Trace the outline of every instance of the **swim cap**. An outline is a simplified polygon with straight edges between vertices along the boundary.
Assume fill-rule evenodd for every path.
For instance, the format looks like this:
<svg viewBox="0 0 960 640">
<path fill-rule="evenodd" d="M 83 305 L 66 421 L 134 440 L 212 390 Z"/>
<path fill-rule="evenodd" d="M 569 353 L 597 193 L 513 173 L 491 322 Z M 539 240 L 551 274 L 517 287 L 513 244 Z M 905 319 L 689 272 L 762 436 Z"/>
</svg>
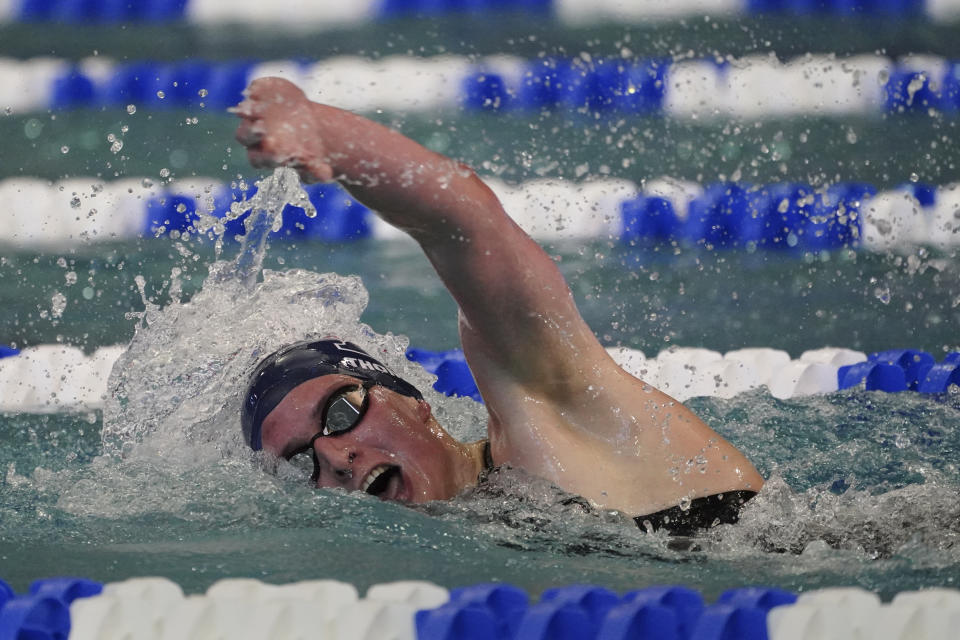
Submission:
<svg viewBox="0 0 960 640">
<path fill-rule="evenodd" d="M 343 374 L 384 387 L 406 396 L 422 400 L 422 395 L 414 386 L 394 374 L 385 366 L 355 344 L 335 339 L 325 339 L 316 341 L 306 340 L 283 347 L 260 362 L 250 379 L 242 411 L 242 427 L 245 440 L 253 450 L 262 449 L 261 429 L 263 420 L 283 399 L 292 389 L 309 380 L 331 374 Z"/>
</svg>

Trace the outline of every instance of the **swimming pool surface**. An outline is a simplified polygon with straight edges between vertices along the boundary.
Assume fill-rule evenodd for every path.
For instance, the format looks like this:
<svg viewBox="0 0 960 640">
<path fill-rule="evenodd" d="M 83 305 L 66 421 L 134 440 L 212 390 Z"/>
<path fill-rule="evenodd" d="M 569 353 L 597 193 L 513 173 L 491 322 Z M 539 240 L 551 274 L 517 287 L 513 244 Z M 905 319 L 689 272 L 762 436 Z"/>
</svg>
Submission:
<svg viewBox="0 0 960 640">
<path fill-rule="evenodd" d="M 887 595 L 912 587 L 953 584 L 960 569 L 957 452 L 960 442 L 958 395 L 891 394 L 852 390 L 782 401 L 761 389 L 727 400 L 703 398 L 688 403 L 712 426 L 743 449 L 769 479 L 767 488 L 746 510 L 741 525 L 722 528 L 696 541 L 696 551 L 676 549 L 669 539 L 641 534 L 621 517 L 564 507 L 556 491 L 509 471 L 451 503 L 411 509 L 353 495 L 313 491 L 296 479 L 270 476 L 224 439 L 201 434 L 181 416 L 167 417 L 159 443 L 102 458 L 102 415 L 6 415 L 2 423 L 4 447 L 0 467 L 6 470 L 0 536 L 5 579 L 20 587 L 41 574 L 80 574 L 106 581 L 146 574 L 168 575 L 189 590 L 200 590 L 220 577 L 245 575 L 283 583 L 322 574 L 361 586 L 414 576 L 448 586 L 494 579 L 513 582 L 535 592 L 555 583 L 594 582 L 619 590 L 663 582 L 695 584 L 709 596 L 735 585 L 765 584 L 800 590 L 829 585 L 861 585 Z M 723 351 L 757 344 L 785 349 L 795 358 L 805 349 L 840 344 L 866 351 L 904 345 L 941 353 L 956 328 L 957 261 L 931 257 L 920 269 L 894 257 L 843 253 L 813 260 L 731 252 L 637 250 L 600 244 L 553 248 L 587 318 L 605 343 L 642 349 L 652 356 L 665 344 L 696 345 Z M 47 343 L 62 340 L 92 347 L 129 338 L 135 321 L 123 317 L 137 298 L 135 275 L 157 284 L 182 259 L 167 246 L 147 242 L 114 246 L 97 257 L 66 256 L 66 268 L 50 256 L 22 253 L 7 259 L 0 283 L 23 277 L 21 305 L 7 310 L 4 322 Z M 436 349 L 456 347 L 455 307 L 412 245 L 364 242 L 352 245 L 274 243 L 267 266 L 359 273 L 369 288 L 370 305 L 361 318 L 376 330 L 408 334 L 413 345 Z M 75 295 L 56 323 L 34 312 L 51 290 L 72 291 L 61 283 L 68 270 L 90 275 L 98 292 L 89 308 Z M 477 435 L 483 413 L 471 400 L 459 399 L 439 408 L 459 433 Z M 230 339 L 231 331 L 200 321 L 202 340 Z M 158 407 L 174 405 L 179 388 L 158 388 Z M 184 284 L 186 294 L 199 287 L 206 267 L 198 265 Z M 197 361 L 210 356 L 188 336 L 165 336 L 189 344 Z M 199 296 L 200 305 L 222 306 L 222 299 Z M 241 309 L 209 308 L 210 315 L 248 312 Z M 355 281 L 345 291 L 363 296 Z"/>
<path fill-rule="evenodd" d="M 360 496 L 310 489 L 289 468 L 251 457 L 239 443 L 235 421 L 239 367 L 231 352 L 331 329 L 389 345 L 399 360 L 406 344 L 439 351 L 457 347 L 455 304 L 412 243 L 369 239 L 339 243 L 274 240 L 267 254 L 268 284 L 248 296 L 207 275 L 237 254 L 229 241 L 218 257 L 210 241 L 163 236 L 37 246 L 13 245 L 0 249 L 0 343 L 25 347 L 63 342 L 87 350 L 135 341 L 109 382 L 116 396 L 105 409 L 78 414 L 0 414 L 0 576 L 19 591 L 40 576 L 74 574 L 105 581 L 148 575 L 167 576 L 194 593 L 225 577 L 252 577 L 278 583 L 323 577 L 366 586 L 398 579 L 427 579 L 447 588 L 486 581 L 508 581 L 534 593 L 559 584 L 597 583 L 621 592 L 655 584 L 689 584 L 711 598 L 730 587 L 760 584 L 801 591 L 836 585 L 859 585 L 886 598 L 904 590 L 960 584 L 960 395 L 845 390 L 781 400 L 760 388 L 730 399 L 694 398 L 687 403 L 706 422 L 745 451 L 769 481 L 736 526 L 722 526 L 688 542 L 641 533 L 621 514 L 585 511 L 548 486 L 508 469 L 452 502 L 409 508 Z M 708 249 L 681 243 L 625 243 L 604 237 L 544 242 L 570 283 L 582 313 L 603 344 L 641 350 L 650 358 L 671 345 L 726 351 L 748 347 L 782 348 L 795 358 L 806 350 L 835 345 L 864 352 L 913 347 L 940 357 L 960 349 L 960 262 L 956 247 L 903 246 L 884 253 L 847 249 L 820 252 Z M 704 185 L 727 180 L 753 184 L 795 180 L 822 189 L 841 181 L 866 181 L 882 189 L 925 183 L 943 187 L 957 181 L 956 114 L 942 111 L 701 121 L 567 111 L 523 115 L 457 110 L 433 114 L 373 113 L 433 148 L 465 159 L 489 176 L 514 184 L 545 176 L 570 181 L 604 177 L 644 182 L 666 174 Z M 351 54 L 371 57 L 490 54 L 704 58 L 776 53 L 786 58 L 812 51 L 897 57 L 908 52 L 958 56 L 952 23 L 840 20 L 837 39 L 826 37 L 832 22 L 822 17 L 749 19 L 596 27 L 530 26 L 527 40 L 515 15 L 502 29 L 484 21 L 474 34 L 457 19 L 345 28 L 308 52 L 318 59 Z M 250 175 L 226 115 L 206 111 L 134 108 L 0 114 L 0 179 L 29 176 L 55 181 L 85 175 L 108 181 L 142 175 L 169 185 L 201 174 L 225 182 Z M 297 57 L 316 38 L 256 39 L 250 26 L 198 29 L 170 26 L 155 55 L 168 60 Z M 141 53 L 129 33 L 78 27 L 75 41 L 53 42 L 31 26 L 0 25 L 0 56 L 86 58 L 91 38 L 118 60 L 136 60 Z M 486 414 L 474 401 L 430 395 L 441 421 L 462 437 L 480 437 Z M 130 27 L 135 36 L 157 27 Z"/>
</svg>

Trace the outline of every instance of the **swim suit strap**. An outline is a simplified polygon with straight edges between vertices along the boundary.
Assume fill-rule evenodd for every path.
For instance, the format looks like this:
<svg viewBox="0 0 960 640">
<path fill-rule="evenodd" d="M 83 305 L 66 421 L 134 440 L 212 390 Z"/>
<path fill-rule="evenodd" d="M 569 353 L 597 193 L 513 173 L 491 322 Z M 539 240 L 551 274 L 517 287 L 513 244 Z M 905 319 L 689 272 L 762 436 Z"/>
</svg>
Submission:
<svg viewBox="0 0 960 640">
<path fill-rule="evenodd" d="M 484 471 L 489 471 L 493 469 L 495 465 L 492 458 L 490 440 L 486 439 L 483 445 L 483 457 Z"/>
</svg>

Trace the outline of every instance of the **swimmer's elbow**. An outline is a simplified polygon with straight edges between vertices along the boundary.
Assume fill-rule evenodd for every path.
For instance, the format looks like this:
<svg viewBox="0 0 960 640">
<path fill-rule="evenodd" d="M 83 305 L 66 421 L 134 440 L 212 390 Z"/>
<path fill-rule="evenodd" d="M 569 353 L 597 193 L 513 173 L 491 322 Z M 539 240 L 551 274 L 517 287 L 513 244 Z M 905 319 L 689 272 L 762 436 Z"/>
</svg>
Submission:
<svg viewBox="0 0 960 640">
<path fill-rule="evenodd" d="M 764 487 L 765 480 L 756 468 L 744 457 L 743 467 L 739 469 L 745 489 L 758 492 Z"/>
</svg>

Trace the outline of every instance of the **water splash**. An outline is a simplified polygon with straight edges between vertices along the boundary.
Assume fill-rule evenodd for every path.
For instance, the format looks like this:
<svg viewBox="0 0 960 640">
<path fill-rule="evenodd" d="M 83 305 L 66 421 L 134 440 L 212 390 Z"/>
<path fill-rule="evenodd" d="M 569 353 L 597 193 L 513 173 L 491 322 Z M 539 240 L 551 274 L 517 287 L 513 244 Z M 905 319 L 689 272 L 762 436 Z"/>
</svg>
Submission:
<svg viewBox="0 0 960 640">
<path fill-rule="evenodd" d="M 432 391 L 434 377 L 406 359 L 407 338 L 390 334 L 380 335 L 360 320 L 369 298 L 360 278 L 295 269 L 282 272 L 262 270 L 268 232 L 281 228 L 283 208 L 288 204 L 303 207 L 307 198 L 294 171 L 278 169 L 271 177 L 259 182 L 257 194 L 249 201 L 234 205 L 234 213 L 252 208 L 246 239 L 235 261 L 214 261 L 202 289 L 186 304 L 173 295 L 171 303 L 162 309 L 146 300 L 143 278 L 136 280 L 146 306 L 131 344 L 115 365 L 108 383 L 108 397 L 104 411 L 103 443 L 106 454 L 130 458 L 136 446 L 150 439 L 150 449 L 176 453 L 181 462 L 198 453 L 183 443 L 214 445 L 214 456 L 247 450 L 239 436 L 240 407 L 248 376 L 260 360 L 283 345 L 312 336 L 335 335 L 358 344 L 425 392 L 454 435 L 469 437 L 483 432 L 482 410 L 469 400 L 453 401 Z"/>
<path fill-rule="evenodd" d="M 285 167 L 278 167 L 271 176 L 256 182 L 252 195 L 232 203 L 229 209 L 222 218 L 200 211 L 193 227 L 200 233 L 213 233 L 215 240 L 215 255 L 218 259 L 222 255 L 226 224 L 250 212 L 249 216 L 244 220 L 245 233 L 242 238 L 242 247 L 235 261 L 236 274 L 226 272 L 220 275 L 227 277 L 238 276 L 247 283 L 248 288 L 253 286 L 262 267 L 269 233 L 279 231 L 283 225 L 283 212 L 287 204 L 303 209 L 308 218 L 316 217 L 316 210 L 303 188 L 295 171 Z M 235 185 L 246 195 L 248 184 L 243 181 Z"/>
<path fill-rule="evenodd" d="M 307 194 L 303 189 L 296 172 L 289 168 L 279 167 L 270 178 L 257 182 L 258 189 L 249 201 L 234 203 L 231 207 L 231 214 L 238 217 L 245 210 L 250 209 L 251 213 L 244 223 L 246 232 L 241 250 L 235 263 L 237 277 L 241 279 L 248 290 L 253 288 L 262 268 L 268 234 L 279 231 L 283 227 L 282 212 L 288 203 L 305 209 L 307 217 L 316 217 L 316 211 Z"/>
</svg>

